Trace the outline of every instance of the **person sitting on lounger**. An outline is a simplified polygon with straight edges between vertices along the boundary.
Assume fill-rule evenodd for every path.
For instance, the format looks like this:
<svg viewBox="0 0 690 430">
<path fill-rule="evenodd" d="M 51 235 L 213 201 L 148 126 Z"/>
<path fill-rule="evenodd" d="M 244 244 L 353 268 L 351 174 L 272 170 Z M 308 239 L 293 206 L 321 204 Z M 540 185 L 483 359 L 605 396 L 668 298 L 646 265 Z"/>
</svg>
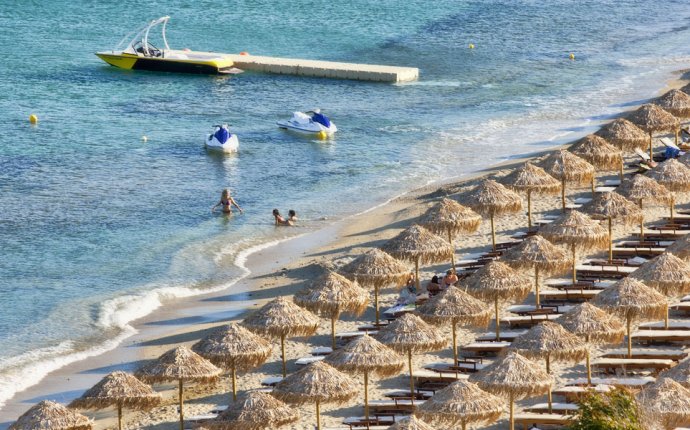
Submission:
<svg viewBox="0 0 690 430">
<path fill-rule="evenodd" d="M 448 270 L 445 275 L 443 279 L 442 286 L 442 288 L 447 288 L 451 286 L 451 285 L 455 285 L 458 281 L 458 277 L 455 272 L 454 270 Z"/>
<path fill-rule="evenodd" d="M 429 295 L 434 295 L 439 293 L 442 289 L 438 275 L 434 275 L 431 280 L 427 285 L 426 288 Z"/>
</svg>

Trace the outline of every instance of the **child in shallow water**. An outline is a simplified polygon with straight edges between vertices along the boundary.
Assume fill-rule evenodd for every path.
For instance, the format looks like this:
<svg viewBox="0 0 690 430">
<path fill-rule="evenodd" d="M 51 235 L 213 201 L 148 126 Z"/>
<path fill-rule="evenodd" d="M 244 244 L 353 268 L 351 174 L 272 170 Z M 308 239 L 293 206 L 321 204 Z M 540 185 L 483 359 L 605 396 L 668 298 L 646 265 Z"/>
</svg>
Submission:
<svg viewBox="0 0 690 430">
<path fill-rule="evenodd" d="M 280 213 L 278 209 L 273 209 L 272 213 L 274 217 L 275 225 L 278 226 L 287 226 L 291 225 L 288 220 L 287 220 L 280 215 Z"/>
</svg>

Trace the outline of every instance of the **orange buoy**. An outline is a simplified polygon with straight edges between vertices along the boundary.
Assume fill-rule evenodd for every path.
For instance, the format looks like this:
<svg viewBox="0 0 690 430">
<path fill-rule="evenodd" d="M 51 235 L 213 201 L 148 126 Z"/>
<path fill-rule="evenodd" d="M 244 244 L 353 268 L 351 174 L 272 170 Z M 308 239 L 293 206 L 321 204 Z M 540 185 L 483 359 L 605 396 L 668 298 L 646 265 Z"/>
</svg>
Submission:
<svg viewBox="0 0 690 430">
<path fill-rule="evenodd" d="M 247 51 L 243 51 L 238 55 L 244 55 L 242 56 L 250 55 Z"/>
</svg>

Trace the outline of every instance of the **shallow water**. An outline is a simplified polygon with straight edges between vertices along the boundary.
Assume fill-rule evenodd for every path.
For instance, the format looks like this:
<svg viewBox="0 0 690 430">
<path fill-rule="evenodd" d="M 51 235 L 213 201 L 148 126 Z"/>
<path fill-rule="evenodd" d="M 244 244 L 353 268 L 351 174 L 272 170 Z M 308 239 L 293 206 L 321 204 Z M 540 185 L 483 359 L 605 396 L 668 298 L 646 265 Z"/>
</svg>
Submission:
<svg viewBox="0 0 690 430">
<path fill-rule="evenodd" d="M 246 273 L 236 257 L 254 246 L 324 225 L 329 220 L 361 211 L 400 192 L 442 178 L 460 176 L 515 155 L 534 152 L 591 132 L 601 121 L 655 94 L 672 72 L 687 67 L 690 51 L 690 5 L 682 1 L 463 1 L 358 1 L 347 2 L 237 1 L 154 2 L 144 11 L 141 2 L 125 1 L 116 4 L 78 1 L 0 2 L 0 35 L 6 58 L 0 65 L 0 240 L 0 302 L 6 310 L 0 314 L 0 403 L 78 353 L 92 352 L 129 333 L 129 321 L 154 309 L 164 299 L 224 286 Z M 171 14 L 167 37 L 172 47 L 420 67 L 420 81 L 395 85 L 243 73 L 236 77 L 191 76 L 118 70 L 102 63 L 92 52 L 109 49 L 143 20 Z M 333 140 L 311 140 L 278 130 L 274 122 L 315 106 L 323 109 L 341 129 Z M 240 137 L 240 153 L 229 157 L 206 153 L 201 142 L 212 124 L 227 122 Z M 229 218 L 209 212 L 224 187 L 230 187 L 246 213 Z M 271 224 L 270 210 L 296 208 L 306 228 L 276 230 Z M 37 113 L 39 126 L 28 125 L 28 114 Z"/>
</svg>

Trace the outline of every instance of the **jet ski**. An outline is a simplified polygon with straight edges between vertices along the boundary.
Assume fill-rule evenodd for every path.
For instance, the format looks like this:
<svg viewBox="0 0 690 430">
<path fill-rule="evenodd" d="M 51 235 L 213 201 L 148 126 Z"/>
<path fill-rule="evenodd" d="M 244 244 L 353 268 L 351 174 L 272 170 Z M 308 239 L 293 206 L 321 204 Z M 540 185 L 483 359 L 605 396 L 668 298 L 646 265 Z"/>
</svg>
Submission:
<svg viewBox="0 0 690 430">
<path fill-rule="evenodd" d="M 237 135 L 230 133 L 227 124 L 215 125 L 215 130 L 213 134 L 209 135 L 206 139 L 205 144 L 208 149 L 219 150 L 226 153 L 238 152 L 239 142 Z"/>
<path fill-rule="evenodd" d="M 280 121 L 276 123 L 280 128 L 310 134 L 315 134 L 323 138 L 331 135 L 337 131 L 337 127 L 329 118 L 322 114 L 318 108 L 312 111 L 302 112 L 294 112 L 292 118 L 287 121 Z"/>
</svg>

